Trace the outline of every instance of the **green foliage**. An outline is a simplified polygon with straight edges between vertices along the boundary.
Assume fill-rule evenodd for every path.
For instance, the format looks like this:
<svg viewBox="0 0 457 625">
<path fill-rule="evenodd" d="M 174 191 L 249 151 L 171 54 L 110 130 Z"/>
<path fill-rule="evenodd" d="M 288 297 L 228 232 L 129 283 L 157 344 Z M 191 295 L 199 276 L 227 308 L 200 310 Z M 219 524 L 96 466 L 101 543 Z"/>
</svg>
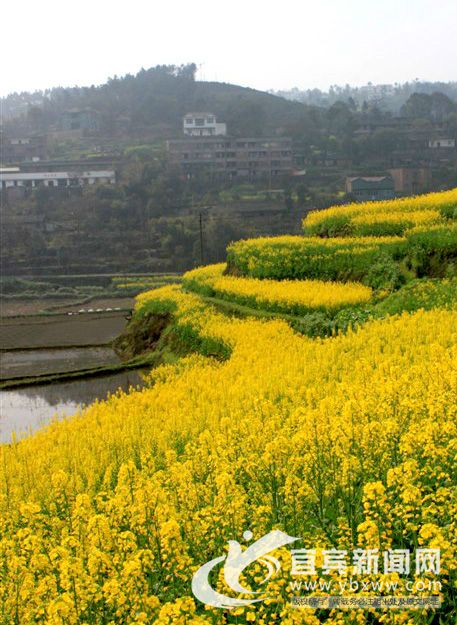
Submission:
<svg viewBox="0 0 457 625">
<path fill-rule="evenodd" d="M 365 283 L 373 289 L 384 289 L 393 290 L 399 287 L 404 280 L 399 263 L 394 261 L 391 255 L 384 252 L 382 252 L 374 258 L 374 262 L 369 266 L 365 280 Z"/>
<path fill-rule="evenodd" d="M 305 315 L 298 319 L 291 321 L 291 326 L 298 332 L 312 338 L 331 336 L 335 331 L 336 326 L 335 321 L 328 313 L 322 312 L 316 312 Z"/>
<path fill-rule="evenodd" d="M 189 324 L 178 323 L 173 328 L 174 335 L 179 338 L 183 345 L 192 352 L 196 352 L 208 357 L 213 357 L 219 360 L 224 360 L 230 357 L 231 349 L 220 339 L 207 336 L 201 336 L 196 328 Z"/>
<path fill-rule="evenodd" d="M 439 92 L 435 92 L 430 95 L 425 93 L 413 93 L 408 99 L 402 108 L 401 112 L 405 117 L 426 119 L 430 121 L 434 121 L 443 122 L 449 116 L 457 111 L 457 104 L 446 95 Z"/>
<path fill-rule="evenodd" d="M 41 292 L 47 290 L 52 289 L 52 285 L 45 282 L 39 282 L 13 277 L 3 277 L 1 281 L 1 288 L 2 294 L 10 294 L 24 292 Z"/>
<path fill-rule="evenodd" d="M 298 119 L 302 113 L 304 106 L 267 93 L 230 84 L 202 82 L 195 81 L 196 64 L 190 63 L 183 65 L 162 65 L 140 70 L 137 74 L 111 78 L 101 86 L 49 89 L 43 97 L 40 107 L 33 107 L 29 115 L 15 121 L 16 126 L 28 127 L 41 132 L 47 132 L 52 126 L 60 128 L 63 111 L 72 108 L 89 108 L 97 112 L 99 129 L 104 136 L 116 135 L 121 130 L 128 135 L 135 136 L 138 127 L 154 127 L 157 134 L 167 137 L 179 133 L 182 115 L 193 110 L 207 110 L 213 112 L 229 125 L 231 133 L 246 136 L 268 134 L 286 122 Z M 40 94 L 23 94 L 18 99 L 14 93 L 4 99 L 3 106 L 14 108 L 30 99 L 30 105 Z"/>
<path fill-rule="evenodd" d="M 324 238 L 331 237 L 329 238 L 338 237 L 348 237 L 353 235 L 355 231 L 354 226 L 349 221 L 346 215 L 343 214 L 339 215 L 333 215 L 329 217 L 324 221 L 318 224 L 312 226 L 304 225 L 304 234 L 307 236 L 315 236 Z"/>
<path fill-rule="evenodd" d="M 175 301 L 171 300 L 161 299 L 150 299 L 142 304 L 142 305 L 135 310 L 135 317 L 139 318 L 143 317 L 147 315 L 163 315 L 172 313 L 176 310 L 177 306 Z"/>
<path fill-rule="evenodd" d="M 420 309 L 430 310 L 434 308 L 455 308 L 457 305 L 457 278 L 452 278 L 443 280 L 435 279 L 417 279 L 410 282 L 397 291 L 389 295 L 384 299 L 374 305 L 373 312 L 379 316 L 398 314 L 405 311 L 409 312 L 413 312 Z"/>
<path fill-rule="evenodd" d="M 456 220 L 457 222 L 457 206 L 454 205 L 456 204 L 450 203 L 451 204 L 440 207 L 440 211 L 443 217 L 444 217 L 450 220 Z"/>
<path fill-rule="evenodd" d="M 155 157 L 157 153 L 157 147 L 153 144 L 146 144 L 144 145 L 140 145 L 127 147 L 124 151 L 125 157 L 130 158 L 137 158 L 143 160 Z"/>
<path fill-rule="evenodd" d="M 405 255 L 405 240 L 400 238 L 390 239 L 339 239 L 325 240 L 300 237 L 278 237 L 267 239 L 258 239 L 237 242 L 229 246 L 227 250 L 228 272 L 257 278 L 286 279 L 314 279 L 344 281 L 360 281 L 366 278 L 368 272 L 380 255 L 387 254 L 395 260 Z"/>
<path fill-rule="evenodd" d="M 445 276 L 451 274 L 457 261 L 457 225 L 451 226 L 438 226 L 428 229 L 421 228 L 412 231 L 408 235 L 408 265 L 415 272 L 418 277 L 426 276 L 439 277 Z"/>
<path fill-rule="evenodd" d="M 228 272 L 234 274 L 261 278 L 284 279 L 303 279 L 308 278 L 341 281 L 362 281 L 373 288 L 395 289 L 407 280 L 416 277 L 449 277 L 455 275 L 457 263 L 457 225 L 448 224 L 417 227 L 406 232 L 405 237 L 370 237 L 338 238 L 280 237 L 239 241 L 229 246 L 227 252 Z M 337 231 L 338 218 L 333 216 L 326 223 L 327 227 L 331 222 Z"/>
<path fill-rule="evenodd" d="M 111 279 L 111 287 L 117 294 L 125 296 L 134 296 L 146 290 L 158 288 L 171 284 L 178 283 L 181 281 L 181 277 L 176 274 L 152 274 L 154 275 L 140 276 L 117 276 Z"/>
</svg>

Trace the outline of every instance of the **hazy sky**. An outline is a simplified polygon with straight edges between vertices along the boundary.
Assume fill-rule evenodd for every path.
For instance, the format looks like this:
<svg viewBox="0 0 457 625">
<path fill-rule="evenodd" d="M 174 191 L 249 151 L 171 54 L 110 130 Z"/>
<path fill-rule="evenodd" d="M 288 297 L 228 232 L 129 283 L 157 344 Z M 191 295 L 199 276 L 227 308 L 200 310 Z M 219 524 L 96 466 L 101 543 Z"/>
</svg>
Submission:
<svg viewBox="0 0 457 625">
<path fill-rule="evenodd" d="M 125 3 L 114 0 L 81 0 L 71 3 L 53 0 L 28 0 L 24 2 L 6 2 L 2 8 L 0 94 L 58 86 L 99 84 L 111 76 L 130 73 L 159 64 L 179 64 L 193 61 L 199 65 L 198 79 L 223 81 L 263 89 L 327 87 L 332 84 L 390 83 L 411 80 L 457 80 L 457 0 L 229 0 L 225 1 L 131 0 Z"/>
</svg>

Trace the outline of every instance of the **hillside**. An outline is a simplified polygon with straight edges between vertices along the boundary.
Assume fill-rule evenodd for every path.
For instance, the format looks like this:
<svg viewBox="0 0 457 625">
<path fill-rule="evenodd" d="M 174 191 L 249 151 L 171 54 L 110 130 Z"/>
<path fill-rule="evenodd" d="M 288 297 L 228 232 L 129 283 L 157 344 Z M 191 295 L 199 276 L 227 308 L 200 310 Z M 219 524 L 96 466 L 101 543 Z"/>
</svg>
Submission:
<svg viewBox="0 0 457 625">
<path fill-rule="evenodd" d="M 100 132 L 111 133 L 122 127 L 123 132 L 132 133 L 146 126 L 164 126 L 173 134 L 179 134 L 183 115 L 190 111 L 210 111 L 226 121 L 233 134 L 267 134 L 286 122 L 297 120 L 304 108 L 302 104 L 263 92 L 230 84 L 195 81 L 195 64 L 183 66 L 159 66 L 120 78 L 116 77 L 99 86 L 49 89 L 43 92 L 12 94 L 1 100 L 5 122 L 5 130 L 22 130 L 45 132 L 58 129 L 65 110 L 89 108 L 98 113 L 97 124 Z"/>
<path fill-rule="evenodd" d="M 4 623 L 100 624 L 210 625 L 232 623 L 335 625 L 455 624 L 457 528 L 455 515 L 457 427 L 457 191 L 375 204 L 358 204 L 312 213 L 303 221 L 304 236 L 255 239 L 234 243 L 228 250 L 228 263 L 188 271 L 182 283 L 140 293 L 134 316 L 119 346 L 139 350 L 153 338 L 163 365 L 149 373 L 147 388 L 114 396 L 18 442 L 0 447 L 3 575 L 0 582 Z M 192 593 L 192 576 L 205 562 L 226 556 L 228 541 L 252 539 L 256 540 L 272 530 L 281 530 L 298 541 L 293 548 L 318 549 L 313 576 L 291 577 L 291 552 L 284 547 L 275 551 L 280 570 L 263 584 L 265 562 L 261 560 L 243 571 L 244 594 L 234 593 L 219 574 L 210 580 L 232 609 L 205 606 Z M 435 611 L 395 610 L 298 610 L 291 603 L 298 590 L 290 582 L 305 579 L 332 584 L 327 595 L 374 599 L 384 596 L 434 598 L 443 605 Z M 376 590 L 339 591 L 338 583 L 347 580 L 346 560 L 333 568 L 321 560 L 334 548 L 348 558 L 355 548 L 379 555 L 379 570 L 352 579 L 396 584 Z M 441 550 L 440 588 L 430 584 L 437 579 L 432 569 L 414 568 L 421 549 Z M 411 571 L 395 572 L 389 550 L 411 551 Z M 324 593 L 301 591 L 306 600 Z"/>
<path fill-rule="evenodd" d="M 338 101 L 351 102 L 360 108 L 369 104 L 374 104 L 382 110 L 391 112 L 398 115 L 412 94 L 420 94 L 427 97 L 437 93 L 443 94 L 453 101 L 457 102 L 457 81 L 443 82 L 431 82 L 415 80 L 401 84 L 369 84 L 358 87 L 347 85 L 343 86 L 333 85 L 327 92 L 316 89 L 301 90 L 297 88 L 286 90 L 271 91 L 273 94 L 310 105 L 329 107 Z"/>
</svg>

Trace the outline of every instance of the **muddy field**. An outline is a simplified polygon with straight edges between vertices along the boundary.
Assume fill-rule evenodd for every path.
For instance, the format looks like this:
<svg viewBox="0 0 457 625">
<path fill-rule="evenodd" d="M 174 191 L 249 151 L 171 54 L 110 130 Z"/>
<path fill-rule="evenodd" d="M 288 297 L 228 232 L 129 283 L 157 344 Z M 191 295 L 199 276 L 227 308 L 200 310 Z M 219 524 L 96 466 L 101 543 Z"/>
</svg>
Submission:
<svg viewBox="0 0 457 625">
<path fill-rule="evenodd" d="M 0 316 L 2 317 L 20 315 L 27 315 L 36 314 L 49 311 L 58 306 L 76 306 L 77 304 L 74 298 L 62 299 L 63 298 L 33 299 L 19 299 L 14 298 L 8 299 L 2 298 L 0 305 Z"/>
<path fill-rule="evenodd" d="M 0 319 L 0 350 L 25 349 L 33 349 L 51 347 L 58 347 L 95 346 L 106 345 L 121 333 L 126 323 L 126 312 L 116 311 L 117 312 L 89 313 L 75 315 L 59 314 L 45 316 L 5 318 Z"/>
</svg>

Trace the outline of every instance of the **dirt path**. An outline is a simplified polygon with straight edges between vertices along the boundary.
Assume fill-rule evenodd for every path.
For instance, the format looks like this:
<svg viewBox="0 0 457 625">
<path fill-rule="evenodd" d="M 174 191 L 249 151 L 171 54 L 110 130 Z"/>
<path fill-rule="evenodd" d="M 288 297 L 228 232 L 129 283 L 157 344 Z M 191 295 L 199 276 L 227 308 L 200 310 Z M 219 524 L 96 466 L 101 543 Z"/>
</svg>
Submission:
<svg viewBox="0 0 457 625">
<path fill-rule="evenodd" d="M 77 296 L 79 297 L 59 298 L 44 298 L 30 299 L 10 298 L 12 299 L 2 298 L 0 301 L 0 317 L 9 317 L 19 315 L 30 315 L 42 313 L 47 311 L 62 312 L 76 312 L 83 308 L 116 308 L 129 309 L 133 308 L 134 302 L 134 298 L 130 297 L 89 297 Z"/>
</svg>

